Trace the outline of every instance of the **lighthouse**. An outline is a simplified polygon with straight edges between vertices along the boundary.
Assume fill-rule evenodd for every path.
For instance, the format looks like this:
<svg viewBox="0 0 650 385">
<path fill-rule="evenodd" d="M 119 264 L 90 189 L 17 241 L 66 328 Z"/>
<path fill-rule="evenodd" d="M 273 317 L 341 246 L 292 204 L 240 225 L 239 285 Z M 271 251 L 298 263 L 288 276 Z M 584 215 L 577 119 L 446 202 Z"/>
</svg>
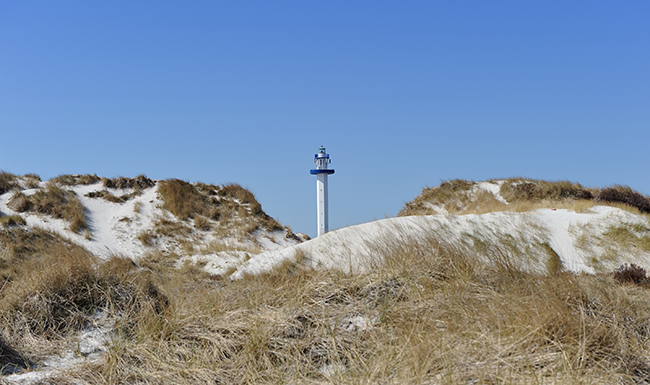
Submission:
<svg viewBox="0 0 650 385">
<path fill-rule="evenodd" d="M 314 158 L 314 163 L 316 163 L 316 169 L 310 170 L 310 174 L 317 175 L 317 210 L 318 232 L 318 237 L 328 231 L 328 175 L 336 171 L 332 169 L 328 169 L 328 163 L 331 162 L 325 148 L 321 146 Z"/>
</svg>

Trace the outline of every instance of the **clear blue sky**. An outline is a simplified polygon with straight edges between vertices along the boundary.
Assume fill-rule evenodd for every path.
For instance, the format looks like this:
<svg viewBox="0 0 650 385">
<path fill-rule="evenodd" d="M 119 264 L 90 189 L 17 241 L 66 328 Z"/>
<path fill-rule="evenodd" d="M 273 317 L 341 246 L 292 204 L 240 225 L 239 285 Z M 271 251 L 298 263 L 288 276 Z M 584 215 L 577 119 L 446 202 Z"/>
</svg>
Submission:
<svg viewBox="0 0 650 385">
<path fill-rule="evenodd" d="M 335 228 L 394 215 L 425 186 L 456 178 L 478 180 L 513 176 L 576 181 L 591 187 L 622 183 L 650 195 L 650 1 L 115 1 L 0 1 L 0 168 L 16 174 L 36 173 L 46 179 L 67 173 L 93 173 L 109 177 L 145 174 L 156 179 L 174 178 L 218 184 L 236 182 L 253 190 L 267 213 L 311 236 L 316 233 L 315 178 L 309 174 L 314 153 L 321 144 L 328 148 L 336 174 L 330 177 L 330 227 Z"/>
</svg>

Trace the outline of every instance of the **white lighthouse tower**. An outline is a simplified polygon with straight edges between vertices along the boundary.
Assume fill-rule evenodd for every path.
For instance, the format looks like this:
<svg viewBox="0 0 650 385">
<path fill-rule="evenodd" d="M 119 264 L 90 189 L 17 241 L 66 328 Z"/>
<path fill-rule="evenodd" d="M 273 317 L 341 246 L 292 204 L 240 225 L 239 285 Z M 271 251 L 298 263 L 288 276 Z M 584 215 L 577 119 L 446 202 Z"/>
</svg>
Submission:
<svg viewBox="0 0 650 385">
<path fill-rule="evenodd" d="M 317 209 L 318 231 L 318 237 L 328 231 L 328 183 L 327 178 L 329 174 L 333 174 L 335 170 L 326 168 L 331 161 L 325 149 L 322 145 L 318 150 L 318 152 L 315 156 L 314 162 L 316 163 L 316 168 L 309 171 L 317 176 Z"/>
</svg>

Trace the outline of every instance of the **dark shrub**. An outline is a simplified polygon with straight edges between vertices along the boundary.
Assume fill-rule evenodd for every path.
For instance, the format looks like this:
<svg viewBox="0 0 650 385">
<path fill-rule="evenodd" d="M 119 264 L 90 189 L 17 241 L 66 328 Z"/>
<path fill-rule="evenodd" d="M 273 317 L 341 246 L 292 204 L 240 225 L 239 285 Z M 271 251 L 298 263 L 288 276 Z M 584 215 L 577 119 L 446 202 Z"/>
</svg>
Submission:
<svg viewBox="0 0 650 385">
<path fill-rule="evenodd" d="M 24 356 L 13 348 L 0 336 L 0 375 L 8 375 L 18 371 L 24 370 L 28 368 L 32 365 L 30 361 Z"/>
<path fill-rule="evenodd" d="M 623 264 L 616 269 L 613 274 L 615 279 L 620 283 L 633 283 L 638 285 L 645 282 L 646 277 L 646 271 L 641 267 L 634 264 L 626 265 L 628 264 Z"/>
<path fill-rule="evenodd" d="M 532 200 L 539 199 L 541 195 L 538 188 L 537 188 L 536 184 L 528 182 L 524 182 L 515 186 L 514 190 L 515 192 L 515 196 L 520 199 L 527 200 Z"/>
<path fill-rule="evenodd" d="M 598 196 L 598 200 L 606 202 L 610 202 L 623 203 L 636 208 L 643 213 L 650 213 L 650 199 L 635 191 L 629 187 L 625 186 L 614 186 L 602 189 Z"/>
<path fill-rule="evenodd" d="M 121 177 L 112 179 L 104 178 L 103 181 L 104 187 L 109 188 L 113 188 L 122 189 L 131 188 L 144 189 L 155 186 L 155 182 L 149 178 L 144 175 L 140 175 L 133 178 L 129 178 Z"/>
<path fill-rule="evenodd" d="M 576 195 L 576 199 L 591 200 L 594 198 L 594 197 L 591 191 L 585 189 L 581 189 Z"/>
</svg>

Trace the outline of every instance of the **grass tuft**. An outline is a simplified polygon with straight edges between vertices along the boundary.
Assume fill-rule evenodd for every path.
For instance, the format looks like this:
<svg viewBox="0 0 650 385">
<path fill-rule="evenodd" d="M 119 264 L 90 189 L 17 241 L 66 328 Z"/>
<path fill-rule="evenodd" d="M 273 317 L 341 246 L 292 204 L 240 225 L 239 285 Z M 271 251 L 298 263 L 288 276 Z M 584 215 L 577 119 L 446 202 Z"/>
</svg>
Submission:
<svg viewBox="0 0 650 385">
<path fill-rule="evenodd" d="M 19 215 L 12 215 L 10 216 L 4 216 L 0 217 L 0 223 L 3 227 L 7 229 L 13 226 L 24 226 L 26 223 L 24 219 Z"/>
<path fill-rule="evenodd" d="M 17 177 L 13 174 L 0 170 L 0 195 L 15 188 L 18 188 Z"/>
<path fill-rule="evenodd" d="M 101 198 L 107 201 L 114 203 L 124 203 L 138 194 L 136 192 L 128 194 L 124 194 L 118 197 L 112 194 L 112 193 L 105 189 L 106 190 L 94 191 L 90 192 L 86 194 L 87 197 L 94 198 Z"/>
<path fill-rule="evenodd" d="M 282 231 L 286 229 L 274 219 L 266 214 L 259 203 L 251 192 L 237 184 L 229 184 L 222 186 L 218 186 L 201 183 L 193 184 L 177 179 L 170 179 L 160 182 L 158 190 L 163 200 L 163 208 L 169 211 L 180 220 L 193 219 L 196 227 L 205 230 L 212 228 L 216 231 L 231 231 L 240 232 L 244 236 L 248 236 L 259 228 L 263 228 L 267 231 Z M 217 221 L 217 226 L 213 227 L 209 220 Z"/>
<path fill-rule="evenodd" d="M 109 188 L 121 189 L 125 189 L 130 188 L 138 190 L 143 190 L 155 186 L 156 183 L 145 175 L 143 174 L 137 176 L 133 178 L 120 177 L 111 179 L 105 178 L 102 179 L 104 187 Z"/>
<path fill-rule="evenodd" d="M 178 218 L 182 220 L 193 217 L 196 214 L 204 213 L 206 210 L 206 203 L 201 193 L 193 186 L 189 183 L 178 179 L 169 179 L 159 183 L 158 191 L 163 199 L 163 208 L 169 211 Z"/>
<path fill-rule="evenodd" d="M 548 243 L 544 243 L 542 246 L 545 248 L 549 256 L 549 258 L 546 263 L 547 271 L 549 275 L 553 275 L 558 274 L 564 271 L 564 267 L 562 261 L 557 253 Z"/>
<path fill-rule="evenodd" d="M 19 212 L 28 211 L 32 211 L 43 214 L 49 215 L 55 218 L 63 219 L 69 222 L 69 229 L 75 233 L 88 228 L 85 214 L 86 210 L 73 191 L 66 190 L 53 183 L 49 183 L 46 188 L 38 190 L 35 194 L 26 197 L 22 192 L 17 192 L 13 195 L 8 203 L 9 207 Z"/>
<path fill-rule="evenodd" d="M 40 176 L 36 174 L 31 173 L 29 174 L 24 174 L 22 178 L 27 188 L 30 189 L 38 188 L 40 185 L 41 180 Z"/>
<path fill-rule="evenodd" d="M 87 185 L 94 184 L 100 181 L 102 179 L 96 175 L 84 174 L 85 175 L 73 174 L 65 174 L 54 178 L 49 181 L 53 183 L 66 186 Z"/>
</svg>

